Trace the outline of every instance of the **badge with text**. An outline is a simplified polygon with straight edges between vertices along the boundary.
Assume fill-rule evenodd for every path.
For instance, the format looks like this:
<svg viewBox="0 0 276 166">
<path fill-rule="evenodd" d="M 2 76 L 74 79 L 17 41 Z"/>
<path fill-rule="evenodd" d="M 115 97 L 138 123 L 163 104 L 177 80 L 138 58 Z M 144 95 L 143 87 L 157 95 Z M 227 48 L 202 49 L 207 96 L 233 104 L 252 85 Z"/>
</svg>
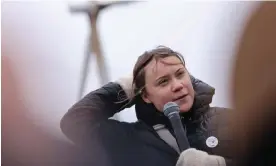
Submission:
<svg viewBox="0 0 276 166">
<path fill-rule="evenodd" d="M 218 144 L 218 139 L 216 137 L 212 136 L 211 136 L 207 138 L 206 141 L 206 145 L 211 148 L 213 148 L 217 146 Z"/>
</svg>

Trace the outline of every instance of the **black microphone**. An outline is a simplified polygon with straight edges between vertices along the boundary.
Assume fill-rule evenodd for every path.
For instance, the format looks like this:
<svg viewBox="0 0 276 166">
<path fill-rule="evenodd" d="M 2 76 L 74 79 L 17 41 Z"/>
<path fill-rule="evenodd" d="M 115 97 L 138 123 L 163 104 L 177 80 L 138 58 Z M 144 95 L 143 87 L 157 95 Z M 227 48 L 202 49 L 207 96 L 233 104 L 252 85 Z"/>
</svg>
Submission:
<svg viewBox="0 0 276 166">
<path fill-rule="evenodd" d="M 164 105 L 163 110 L 164 115 L 167 116 L 171 123 L 176 137 L 177 143 L 179 147 L 180 151 L 181 152 L 189 148 L 191 148 L 190 147 L 186 134 L 186 132 L 183 127 L 179 113 L 180 108 L 179 107 L 175 102 L 168 102 L 168 103 Z"/>
</svg>

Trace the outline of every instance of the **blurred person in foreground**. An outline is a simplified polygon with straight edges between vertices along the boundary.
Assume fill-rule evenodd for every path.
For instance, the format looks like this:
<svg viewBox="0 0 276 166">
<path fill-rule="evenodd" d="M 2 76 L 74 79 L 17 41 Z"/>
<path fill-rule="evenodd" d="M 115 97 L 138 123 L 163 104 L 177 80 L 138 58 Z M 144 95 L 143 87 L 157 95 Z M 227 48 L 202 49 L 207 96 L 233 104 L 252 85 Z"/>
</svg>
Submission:
<svg viewBox="0 0 276 166">
<path fill-rule="evenodd" d="M 76 144 L 86 150 L 91 152 L 91 158 L 104 155 L 109 165 L 124 166 L 151 166 L 155 165 L 162 166 L 182 166 L 186 165 L 203 166 L 223 166 L 232 164 L 231 156 L 228 151 L 231 140 L 227 127 L 229 110 L 225 108 L 213 107 L 209 107 L 216 89 L 200 80 L 193 77 L 189 72 L 186 67 L 185 61 L 181 54 L 165 46 L 160 46 L 152 50 L 147 51 L 140 56 L 135 65 L 132 76 L 120 79 L 115 82 L 111 82 L 96 90 L 92 91 L 71 107 L 61 120 L 61 128 L 64 134 Z M 161 138 L 155 130 L 154 126 L 160 124 L 174 137 L 174 132 L 169 120 L 162 112 L 163 106 L 170 101 L 176 102 L 180 108 L 181 121 L 186 130 L 186 134 L 190 147 L 181 153 L 177 148 L 170 145 Z M 114 114 L 124 109 L 132 106 L 134 103 L 138 121 L 134 123 L 120 122 L 116 120 L 110 119 Z M 96 154 L 100 150 L 102 151 Z"/>
<path fill-rule="evenodd" d="M 234 113 L 232 117 L 233 137 L 232 152 L 235 156 L 238 166 L 269 166 L 276 165 L 276 128 L 276 60 L 276 2 L 264 2 L 256 11 L 252 16 L 245 28 L 244 33 L 241 39 L 238 51 L 236 57 L 236 61 L 233 82 L 234 101 L 235 107 Z"/>
<path fill-rule="evenodd" d="M 42 127 L 35 123 L 34 119 L 30 117 L 32 115 L 24 99 L 25 96 L 20 87 L 21 80 L 16 77 L 14 70 L 14 66 L 9 58 L 10 54 L 8 52 L 7 47 L 3 47 L 1 59 L 2 67 L 2 106 L 1 115 L 2 113 L 1 140 L 2 145 L 1 150 L 1 166 L 61 166 L 94 165 L 86 156 L 73 145 L 65 141 L 58 139 Z"/>
<path fill-rule="evenodd" d="M 31 94 L 38 89 L 35 85 L 29 89 L 23 89 L 26 78 L 24 76 L 28 71 L 22 69 L 24 65 L 20 64 L 25 62 L 25 55 L 28 49 L 33 49 L 21 42 L 20 35 L 10 35 L 16 32 L 12 25 L 5 21 L 2 26 L 9 26 L 9 28 L 3 28 L 4 34 L 2 37 L 1 50 L 1 98 L 1 135 L 1 166 L 64 166 L 95 165 L 81 152 L 73 145 L 66 141 L 59 139 L 50 132 L 46 128 L 41 126 L 42 123 L 40 119 L 33 115 L 33 111 L 39 112 L 39 109 L 34 110 L 29 101 L 33 101 Z M 47 98 L 44 96 L 40 97 L 41 102 L 47 102 Z M 30 66 L 32 62 L 27 61 Z M 3 17 L 7 17 L 7 15 L 3 15 Z M 44 88 L 42 84 L 40 88 Z M 21 73 L 17 70 L 22 70 Z"/>
</svg>

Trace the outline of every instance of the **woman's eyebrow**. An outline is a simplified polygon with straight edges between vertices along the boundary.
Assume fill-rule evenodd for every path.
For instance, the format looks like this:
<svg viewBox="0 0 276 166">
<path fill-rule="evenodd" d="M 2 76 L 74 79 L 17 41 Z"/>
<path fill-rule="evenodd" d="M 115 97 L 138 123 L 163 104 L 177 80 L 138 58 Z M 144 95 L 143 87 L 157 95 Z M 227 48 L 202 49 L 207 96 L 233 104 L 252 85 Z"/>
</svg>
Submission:
<svg viewBox="0 0 276 166">
<path fill-rule="evenodd" d="M 178 71 L 177 69 L 175 73 L 179 72 L 181 70 L 185 68 L 183 67 L 179 68 Z"/>
</svg>

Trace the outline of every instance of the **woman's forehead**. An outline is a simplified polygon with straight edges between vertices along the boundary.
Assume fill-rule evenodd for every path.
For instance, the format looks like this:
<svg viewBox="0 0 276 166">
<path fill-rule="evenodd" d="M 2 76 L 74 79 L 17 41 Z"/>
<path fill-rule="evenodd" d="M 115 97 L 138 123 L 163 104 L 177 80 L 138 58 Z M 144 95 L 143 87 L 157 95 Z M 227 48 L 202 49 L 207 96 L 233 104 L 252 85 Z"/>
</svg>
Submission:
<svg viewBox="0 0 276 166">
<path fill-rule="evenodd" d="M 155 60 L 157 59 L 153 59 L 145 68 L 146 76 L 153 77 L 157 77 L 165 75 L 175 71 L 182 67 L 183 67 L 183 62 L 177 57 L 173 56 L 169 56 L 169 57 L 162 58 Z"/>
</svg>

